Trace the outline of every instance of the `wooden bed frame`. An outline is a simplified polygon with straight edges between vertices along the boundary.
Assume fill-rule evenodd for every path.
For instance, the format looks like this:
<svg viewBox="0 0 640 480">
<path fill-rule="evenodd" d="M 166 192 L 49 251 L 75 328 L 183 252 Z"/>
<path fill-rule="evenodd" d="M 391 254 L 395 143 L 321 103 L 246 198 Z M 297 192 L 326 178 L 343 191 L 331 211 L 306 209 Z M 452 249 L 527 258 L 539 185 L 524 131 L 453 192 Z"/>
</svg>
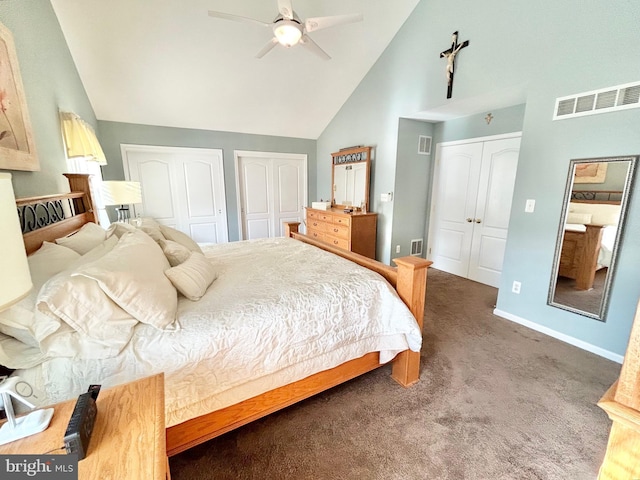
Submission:
<svg viewBox="0 0 640 480">
<path fill-rule="evenodd" d="M 332 368 L 225 408 L 194 418 L 166 429 L 167 455 L 171 456 L 330 388 L 379 367 L 379 354 L 375 352 Z M 71 193 L 21 199 L 16 201 L 19 211 L 25 208 L 33 214 L 37 209 L 46 212 L 47 207 L 37 207 L 43 203 L 48 206 L 53 202 L 65 202 L 65 217 L 49 224 L 45 221 L 38 221 L 40 228 L 23 234 L 26 249 L 29 254 L 35 251 L 45 242 L 73 233 L 87 222 L 98 222 L 87 174 L 64 174 L 69 180 Z M 341 256 L 380 274 L 392 285 L 413 314 L 421 328 L 423 324 L 427 269 L 432 262 L 416 257 L 404 257 L 393 260 L 399 267 L 391 267 L 366 257 L 339 249 L 311 239 L 297 232 L 299 223 L 287 223 L 286 228 L 287 235 Z M 398 354 L 392 361 L 392 378 L 403 386 L 408 387 L 419 380 L 420 366 L 420 353 L 407 350 Z M 20 214 L 23 224 L 28 223 L 23 219 L 24 211 Z"/>
<path fill-rule="evenodd" d="M 559 276 L 576 280 L 576 290 L 590 290 L 593 286 L 596 271 L 599 269 L 597 260 L 600 251 L 604 225 L 586 224 L 586 232 L 565 231 L 560 255 Z M 570 202 L 581 203 L 620 205 L 621 191 L 587 191 L 573 190 Z"/>
</svg>

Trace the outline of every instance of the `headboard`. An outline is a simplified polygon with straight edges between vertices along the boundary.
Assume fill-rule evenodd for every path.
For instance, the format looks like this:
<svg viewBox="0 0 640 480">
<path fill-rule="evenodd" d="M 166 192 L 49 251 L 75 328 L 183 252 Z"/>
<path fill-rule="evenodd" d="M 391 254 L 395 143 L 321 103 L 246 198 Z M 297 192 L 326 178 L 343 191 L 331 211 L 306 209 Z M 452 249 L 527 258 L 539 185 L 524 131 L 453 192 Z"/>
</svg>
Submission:
<svg viewBox="0 0 640 480">
<path fill-rule="evenodd" d="M 68 180 L 70 188 L 70 193 L 57 194 L 17 199 L 16 204 L 23 234 L 23 238 L 27 254 L 31 254 L 41 247 L 43 242 L 66 236 L 76 231 L 85 224 L 91 222 L 98 223 L 97 214 L 95 210 L 89 179 L 90 174 L 63 174 Z"/>
<path fill-rule="evenodd" d="M 584 203 L 592 203 L 607 204 L 620 205 L 621 203 L 623 191 L 617 190 L 604 190 L 600 191 L 596 190 L 571 190 L 571 202 Z"/>
</svg>

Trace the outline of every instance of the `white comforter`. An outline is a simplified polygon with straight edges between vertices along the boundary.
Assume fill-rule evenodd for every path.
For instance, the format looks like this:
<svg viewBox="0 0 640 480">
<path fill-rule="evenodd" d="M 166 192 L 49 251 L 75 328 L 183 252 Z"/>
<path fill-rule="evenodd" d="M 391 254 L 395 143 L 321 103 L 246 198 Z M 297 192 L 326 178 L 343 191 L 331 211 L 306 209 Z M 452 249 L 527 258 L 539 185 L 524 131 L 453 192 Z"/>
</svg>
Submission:
<svg viewBox="0 0 640 480">
<path fill-rule="evenodd" d="M 137 325 L 130 343 L 117 357 L 101 360 L 78 360 L 59 358 L 48 360 L 40 366 L 20 373 L 26 379 L 41 386 L 48 394 L 42 404 L 74 397 L 86 390 L 89 384 L 98 383 L 106 387 L 159 372 L 165 372 L 167 427 L 232 404 L 374 351 L 381 351 L 381 363 L 390 360 L 397 352 L 409 348 L 417 352 L 421 345 L 421 333 L 415 320 L 391 287 L 378 275 L 343 259 L 297 241 L 281 238 L 208 246 L 204 253 L 217 266 L 219 277 L 199 302 L 193 302 L 181 297 L 178 312 L 181 329 L 175 332 L 162 332 L 142 323 Z"/>
</svg>

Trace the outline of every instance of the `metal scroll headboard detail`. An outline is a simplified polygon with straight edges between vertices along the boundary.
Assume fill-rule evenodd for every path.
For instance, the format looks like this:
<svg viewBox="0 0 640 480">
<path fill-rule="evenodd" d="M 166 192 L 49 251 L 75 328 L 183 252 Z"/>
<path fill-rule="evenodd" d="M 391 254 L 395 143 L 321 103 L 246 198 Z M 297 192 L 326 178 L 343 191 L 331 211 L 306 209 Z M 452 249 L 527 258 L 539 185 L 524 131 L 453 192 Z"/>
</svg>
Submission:
<svg viewBox="0 0 640 480">
<path fill-rule="evenodd" d="M 85 211 L 82 204 L 82 197 L 85 195 L 81 192 L 58 195 L 52 195 L 50 199 L 43 197 L 33 201 L 26 201 L 18 202 L 17 209 L 23 235 L 24 234 L 35 231 L 74 216 Z"/>
<path fill-rule="evenodd" d="M 600 202 L 605 203 L 610 203 L 619 204 L 621 201 L 623 192 L 610 190 L 605 191 L 587 190 L 573 190 L 571 193 L 571 201 L 583 201 L 596 203 Z"/>
</svg>

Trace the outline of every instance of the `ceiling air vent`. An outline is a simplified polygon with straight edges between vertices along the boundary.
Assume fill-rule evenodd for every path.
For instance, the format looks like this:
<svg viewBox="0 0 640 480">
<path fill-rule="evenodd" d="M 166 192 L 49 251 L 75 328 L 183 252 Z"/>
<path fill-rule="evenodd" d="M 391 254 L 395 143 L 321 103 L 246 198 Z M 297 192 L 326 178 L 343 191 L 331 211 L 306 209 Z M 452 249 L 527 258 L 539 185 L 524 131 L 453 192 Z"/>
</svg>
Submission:
<svg viewBox="0 0 640 480">
<path fill-rule="evenodd" d="M 631 108 L 640 108 L 640 82 L 621 85 L 559 98 L 556 101 L 555 111 L 553 119 L 555 120 L 628 109 Z"/>
<path fill-rule="evenodd" d="M 423 243 L 423 239 L 413 239 L 415 240 L 411 240 L 411 255 L 414 256 L 421 256 L 422 254 Z"/>
<path fill-rule="evenodd" d="M 431 151 L 432 137 L 420 135 L 419 137 L 418 148 L 418 154 L 426 155 L 430 155 Z"/>
</svg>

